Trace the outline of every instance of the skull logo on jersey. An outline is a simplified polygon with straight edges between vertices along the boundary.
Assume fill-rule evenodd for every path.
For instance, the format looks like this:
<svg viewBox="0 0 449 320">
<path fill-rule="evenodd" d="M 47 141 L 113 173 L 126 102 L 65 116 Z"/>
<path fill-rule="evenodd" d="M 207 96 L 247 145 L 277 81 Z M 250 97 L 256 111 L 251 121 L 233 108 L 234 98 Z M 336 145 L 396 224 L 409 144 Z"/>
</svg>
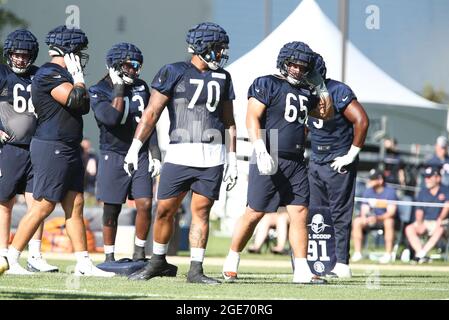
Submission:
<svg viewBox="0 0 449 320">
<path fill-rule="evenodd" d="M 309 225 L 314 233 L 319 233 L 323 232 L 325 228 L 329 226 L 330 225 L 325 224 L 323 215 L 319 214 L 315 214 L 312 219 L 312 221 Z"/>
</svg>

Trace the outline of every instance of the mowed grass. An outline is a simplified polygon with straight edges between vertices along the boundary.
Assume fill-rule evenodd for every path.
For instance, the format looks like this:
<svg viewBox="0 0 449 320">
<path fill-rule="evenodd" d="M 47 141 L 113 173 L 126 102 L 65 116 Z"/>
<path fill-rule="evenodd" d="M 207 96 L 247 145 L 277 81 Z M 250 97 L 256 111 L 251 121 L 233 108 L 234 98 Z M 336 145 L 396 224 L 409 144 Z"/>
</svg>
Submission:
<svg viewBox="0 0 449 320">
<path fill-rule="evenodd" d="M 292 278 L 291 269 L 284 267 L 271 267 L 268 259 L 264 267 L 240 267 L 239 282 L 211 286 L 186 283 L 186 275 L 189 264 L 180 264 L 177 278 L 154 278 L 148 281 L 130 281 L 123 277 L 107 278 L 109 279 L 76 277 L 70 274 L 73 269 L 74 261 L 48 260 L 60 267 L 61 272 L 53 274 L 37 274 L 30 276 L 20 276 L 4 275 L 0 277 L 0 299 L 141 299 L 218 300 L 234 299 L 239 300 L 286 299 L 290 300 L 303 299 L 370 299 L 449 299 L 449 272 L 411 271 L 391 270 L 387 271 L 376 269 L 376 265 L 367 270 L 355 269 L 353 278 L 349 280 L 332 280 L 326 285 L 321 286 L 299 285 L 291 283 Z M 206 262 L 205 271 L 209 276 L 220 277 L 221 267 L 216 265 L 209 267 Z"/>
</svg>

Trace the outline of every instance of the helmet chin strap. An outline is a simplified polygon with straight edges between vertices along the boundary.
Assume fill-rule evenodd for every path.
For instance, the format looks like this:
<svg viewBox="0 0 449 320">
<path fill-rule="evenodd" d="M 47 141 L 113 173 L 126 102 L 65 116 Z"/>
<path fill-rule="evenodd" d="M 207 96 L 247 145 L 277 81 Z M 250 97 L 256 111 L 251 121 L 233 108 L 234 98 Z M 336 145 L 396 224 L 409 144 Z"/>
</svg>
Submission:
<svg viewBox="0 0 449 320">
<path fill-rule="evenodd" d="M 199 55 L 198 55 L 202 61 L 206 63 L 210 69 L 215 71 L 216 70 L 219 68 L 219 63 L 215 61 L 207 61 L 201 54 Z"/>
<path fill-rule="evenodd" d="M 123 74 L 122 78 L 125 84 L 126 84 L 130 85 L 134 83 L 134 79 L 124 74 Z"/>
<path fill-rule="evenodd" d="M 21 74 L 25 73 L 28 69 L 28 67 L 24 68 L 18 68 L 14 66 L 11 66 L 11 70 L 15 73 L 17 74 Z"/>
</svg>

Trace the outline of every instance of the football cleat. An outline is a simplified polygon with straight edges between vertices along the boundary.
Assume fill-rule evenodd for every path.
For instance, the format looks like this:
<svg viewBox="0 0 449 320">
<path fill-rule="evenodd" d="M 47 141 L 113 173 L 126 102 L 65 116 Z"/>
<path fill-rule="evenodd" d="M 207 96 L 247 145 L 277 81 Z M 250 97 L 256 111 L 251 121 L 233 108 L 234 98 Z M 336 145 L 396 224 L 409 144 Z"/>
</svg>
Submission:
<svg viewBox="0 0 449 320">
<path fill-rule="evenodd" d="M 28 271 L 33 272 L 57 272 L 59 271 L 58 267 L 48 264 L 46 260 L 40 255 L 38 256 L 30 256 L 27 261 L 27 267 Z"/>
<path fill-rule="evenodd" d="M 178 267 L 174 265 L 167 263 L 166 260 L 156 260 L 152 259 L 145 267 L 131 274 L 128 278 L 130 280 L 148 280 L 154 277 L 176 277 Z"/>
<path fill-rule="evenodd" d="M 301 284 L 305 284 L 318 285 L 327 284 L 327 281 L 324 279 L 312 274 L 310 275 L 300 275 L 294 274 L 293 281 L 293 283 Z"/>
<path fill-rule="evenodd" d="M 19 263 L 15 263 L 17 264 L 10 265 L 8 270 L 7 270 L 5 274 L 12 275 L 33 275 L 34 273 L 27 270 L 21 266 L 20 265 Z"/>
<path fill-rule="evenodd" d="M 213 285 L 222 283 L 218 280 L 204 275 L 204 274 L 202 263 L 203 262 L 193 261 L 192 260 L 189 271 L 187 275 L 187 281 L 188 283 L 209 284 Z"/>
<path fill-rule="evenodd" d="M 350 268 L 349 265 L 341 263 L 336 263 L 335 267 L 327 274 L 326 273 L 326 277 L 333 278 L 337 278 L 341 279 L 345 278 L 347 279 L 352 277 L 352 273 Z"/>
<path fill-rule="evenodd" d="M 233 256 L 228 255 L 224 263 L 222 272 L 223 278 L 227 281 L 232 282 L 237 280 L 238 267 L 239 265 L 240 260 L 240 256 L 236 257 L 231 257 Z"/>
<path fill-rule="evenodd" d="M 6 257 L 0 256 L 0 275 L 4 274 L 3 273 L 9 269 L 9 265 Z"/>
<path fill-rule="evenodd" d="M 104 277 L 114 277 L 115 273 L 111 272 L 107 272 L 100 269 L 93 265 L 93 263 L 88 259 L 85 260 L 87 261 L 79 262 L 77 263 L 75 267 L 75 273 L 74 271 L 75 276 L 85 276 Z"/>
</svg>

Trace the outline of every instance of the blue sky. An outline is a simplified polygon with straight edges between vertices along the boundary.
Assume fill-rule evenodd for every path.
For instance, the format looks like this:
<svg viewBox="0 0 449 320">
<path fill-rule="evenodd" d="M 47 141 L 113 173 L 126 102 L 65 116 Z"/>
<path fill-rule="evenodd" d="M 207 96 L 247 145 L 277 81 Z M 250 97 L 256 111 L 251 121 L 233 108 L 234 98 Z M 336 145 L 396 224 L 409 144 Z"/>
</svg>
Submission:
<svg viewBox="0 0 449 320">
<path fill-rule="evenodd" d="M 407 87 L 420 93 L 427 82 L 437 89 L 442 89 L 449 93 L 449 1 L 445 0 L 349 0 L 349 39 L 369 58 L 394 78 Z M 231 62 L 258 44 L 264 37 L 264 0 L 215 0 L 212 14 L 215 21 L 223 26 L 231 36 Z M 297 6 L 302 1 L 298 0 L 272 0 L 272 29 L 279 25 Z M 370 30 L 365 27 L 365 21 L 367 17 L 365 10 L 368 5 L 375 5 L 379 7 L 380 19 L 380 30 Z M 325 14 L 336 24 L 338 20 L 338 0 L 316 0 Z"/>
</svg>

